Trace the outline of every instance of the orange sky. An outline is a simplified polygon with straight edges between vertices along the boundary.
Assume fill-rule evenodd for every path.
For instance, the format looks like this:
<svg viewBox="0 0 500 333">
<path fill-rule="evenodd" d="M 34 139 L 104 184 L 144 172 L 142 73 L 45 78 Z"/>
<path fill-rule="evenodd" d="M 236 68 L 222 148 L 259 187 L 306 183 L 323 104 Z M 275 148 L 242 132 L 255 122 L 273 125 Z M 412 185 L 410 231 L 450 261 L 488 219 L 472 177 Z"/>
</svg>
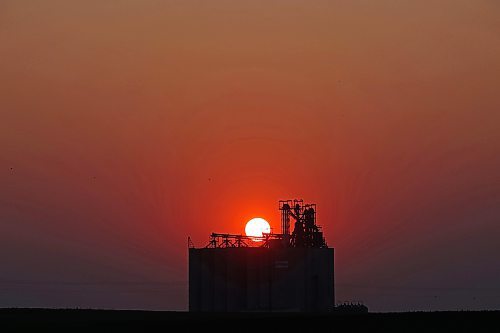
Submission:
<svg viewBox="0 0 500 333">
<path fill-rule="evenodd" d="M 0 3 L 0 237 L 0 306 L 61 306 L 186 309 L 186 236 L 202 247 L 212 231 L 241 233 L 248 218 L 261 215 L 279 229 L 278 200 L 299 197 L 318 204 L 318 216 L 330 245 L 336 247 L 337 293 L 339 300 L 364 300 L 372 310 L 500 308 L 498 256 L 500 225 L 500 3 L 492 0 L 392 1 L 241 0 L 183 1 L 124 0 L 120 1 L 31 1 L 5 0 Z"/>
</svg>

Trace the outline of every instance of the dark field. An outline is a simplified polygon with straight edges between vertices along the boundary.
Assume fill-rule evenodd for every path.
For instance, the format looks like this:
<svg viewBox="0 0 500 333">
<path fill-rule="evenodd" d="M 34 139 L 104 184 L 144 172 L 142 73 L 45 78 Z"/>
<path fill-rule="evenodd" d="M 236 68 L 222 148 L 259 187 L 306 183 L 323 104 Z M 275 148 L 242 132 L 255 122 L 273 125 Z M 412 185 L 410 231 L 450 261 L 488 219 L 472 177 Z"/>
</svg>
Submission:
<svg viewBox="0 0 500 333">
<path fill-rule="evenodd" d="M 423 312 L 401 313 L 337 314 L 291 314 L 287 313 L 271 314 L 258 313 L 236 314 L 201 314 L 182 312 L 140 311 L 96 310 L 62 309 L 0 309 L 0 326 L 2 330 L 8 328 L 25 328 L 33 330 L 50 329 L 92 329 L 96 328 L 140 331 L 145 330 L 157 330 L 177 332 L 193 331 L 202 332 L 262 332 L 266 331 L 285 332 L 348 332 L 395 331 L 404 332 L 408 331 L 421 332 L 487 331 L 496 332 L 500 331 L 500 311 L 468 312 Z"/>
</svg>

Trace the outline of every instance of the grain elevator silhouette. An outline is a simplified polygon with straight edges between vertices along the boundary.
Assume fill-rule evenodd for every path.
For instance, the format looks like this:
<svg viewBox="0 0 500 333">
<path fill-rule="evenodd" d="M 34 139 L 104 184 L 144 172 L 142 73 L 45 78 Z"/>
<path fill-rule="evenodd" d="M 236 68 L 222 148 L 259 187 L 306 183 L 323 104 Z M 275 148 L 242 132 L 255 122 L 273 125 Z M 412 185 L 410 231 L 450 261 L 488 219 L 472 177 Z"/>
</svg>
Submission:
<svg viewBox="0 0 500 333">
<path fill-rule="evenodd" d="M 281 213 L 281 233 L 271 233 L 258 237 L 215 233 L 211 234 L 209 244 L 203 248 L 195 248 L 189 240 L 189 310 L 195 312 L 324 312 L 332 310 L 335 302 L 334 279 L 334 249 L 328 247 L 320 227 L 316 222 L 316 204 L 306 204 L 301 200 L 283 200 L 278 202 Z M 289 229 L 293 222 L 293 231 Z"/>
</svg>

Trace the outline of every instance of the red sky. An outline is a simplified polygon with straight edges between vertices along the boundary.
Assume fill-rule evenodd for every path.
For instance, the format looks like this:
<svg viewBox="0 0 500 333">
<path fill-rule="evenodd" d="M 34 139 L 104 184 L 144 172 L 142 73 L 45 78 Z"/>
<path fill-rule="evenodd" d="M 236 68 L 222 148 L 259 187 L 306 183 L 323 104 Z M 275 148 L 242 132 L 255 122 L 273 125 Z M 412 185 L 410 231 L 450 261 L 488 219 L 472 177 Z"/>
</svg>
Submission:
<svg viewBox="0 0 500 333">
<path fill-rule="evenodd" d="M 204 246 L 211 231 L 242 233 L 247 220 L 257 215 L 268 219 L 273 227 L 279 229 L 278 200 L 299 197 L 318 204 L 318 216 L 330 245 L 336 248 L 337 300 L 362 300 L 373 310 L 500 308 L 500 269 L 498 263 L 500 224 L 500 4 L 494 0 L 390 1 L 245 0 L 179 1 L 128 0 L 118 1 L 29 1 L 5 0 L 0 3 L 0 271 L 0 306 L 114 307 L 123 308 L 184 309 L 187 305 L 187 235 L 199 246 Z"/>
</svg>

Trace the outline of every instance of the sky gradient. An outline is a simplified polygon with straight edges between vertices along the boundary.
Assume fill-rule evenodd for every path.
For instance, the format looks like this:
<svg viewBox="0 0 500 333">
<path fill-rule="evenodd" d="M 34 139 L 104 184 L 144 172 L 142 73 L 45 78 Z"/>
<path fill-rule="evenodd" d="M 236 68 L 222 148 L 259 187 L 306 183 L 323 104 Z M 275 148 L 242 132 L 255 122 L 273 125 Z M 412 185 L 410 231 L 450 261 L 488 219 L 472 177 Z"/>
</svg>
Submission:
<svg viewBox="0 0 500 333">
<path fill-rule="evenodd" d="M 256 216 L 266 218 L 277 231 L 279 224 L 278 200 L 298 197 L 318 204 L 318 222 L 323 226 L 328 244 L 336 248 L 336 300 L 363 300 L 373 311 L 500 308 L 500 3 L 494 0 L 380 1 L 241 0 L 181 1 L 125 0 L 120 1 L 2 0 L 0 10 L 0 307 L 17 306 L 135 308 L 181 310 L 187 308 L 187 235 L 199 246 L 205 246 L 210 232 L 243 233 L 246 220 Z"/>
</svg>

